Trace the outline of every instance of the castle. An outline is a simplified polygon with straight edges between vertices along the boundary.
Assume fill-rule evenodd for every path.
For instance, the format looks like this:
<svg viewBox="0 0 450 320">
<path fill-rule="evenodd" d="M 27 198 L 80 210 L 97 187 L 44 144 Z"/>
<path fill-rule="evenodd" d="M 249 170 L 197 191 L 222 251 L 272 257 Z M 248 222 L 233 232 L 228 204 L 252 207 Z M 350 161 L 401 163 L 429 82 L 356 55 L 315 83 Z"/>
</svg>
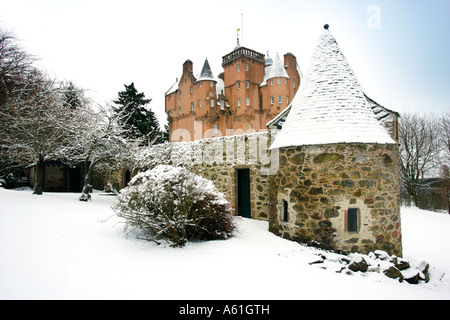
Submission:
<svg viewBox="0 0 450 320">
<path fill-rule="evenodd" d="M 191 141 L 207 138 L 251 132 L 257 132 L 267 129 L 266 124 L 286 108 L 294 97 L 300 85 L 301 77 L 296 58 L 292 53 L 285 53 L 283 63 L 277 53 L 275 59 L 239 45 L 239 41 L 233 51 L 222 58 L 222 66 L 224 70 L 216 79 L 213 75 L 207 58 L 200 73 L 196 78 L 193 72 L 193 63 L 189 59 L 184 63 L 181 77 L 165 94 L 165 110 L 168 116 L 170 141 Z"/>
<path fill-rule="evenodd" d="M 397 113 L 382 106 L 366 96 L 347 60 L 326 24 L 308 69 L 301 81 L 295 57 L 286 53 L 284 65 L 277 56 L 272 64 L 259 53 L 239 46 L 223 58 L 224 74 L 218 79 L 214 79 L 207 59 L 199 77 L 195 78 L 192 72 L 192 62 L 188 61 L 183 65 L 183 75 L 176 87 L 166 93 L 166 105 L 173 142 L 154 146 L 144 152 L 136 171 L 143 171 L 157 164 L 180 165 L 212 181 L 231 203 L 237 215 L 268 221 L 269 231 L 281 237 L 335 251 L 367 253 L 376 250 L 383 250 L 401 257 L 402 250 L 399 190 L 399 159 L 397 142 Z M 116 175 L 118 189 L 124 186 L 124 178 L 131 173 L 125 168 Z M 264 132 L 251 133 L 247 130 L 268 129 Z M 219 136 L 220 131 L 232 130 L 236 131 Z"/>
</svg>

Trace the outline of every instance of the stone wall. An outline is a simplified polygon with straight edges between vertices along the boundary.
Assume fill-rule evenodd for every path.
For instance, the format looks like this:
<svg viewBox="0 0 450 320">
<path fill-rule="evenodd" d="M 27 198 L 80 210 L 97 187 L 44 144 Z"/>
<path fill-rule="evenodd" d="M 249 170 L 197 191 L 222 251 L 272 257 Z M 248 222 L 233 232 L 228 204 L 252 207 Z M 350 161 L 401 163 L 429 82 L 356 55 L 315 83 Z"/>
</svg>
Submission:
<svg viewBox="0 0 450 320">
<path fill-rule="evenodd" d="M 402 254 L 399 197 L 398 151 L 396 145 L 346 144 L 310 146 L 283 149 L 279 151 L 280 167 L 277 173 L 271 177 L 270 190 L 269 230 L 282 237 L 332 250 L 365 253 L 380 249 L 399 256 Z M 348 209 L 357 209 L 357 231 L 349 231 L 348 219 Z M 282 212 L 287 209 L 288 213 L 287 221 L 282 223 Z"/>
<path fill-rule="evenodd" d="M 271 153 L 269 149 L 271 141 L 270 133 L 264 132 L 207 139 L 191 142 L 175 142 L 156 145 L 143 151 L 138 157 L 138 163 L 128 169 L 132 175 L 150 169 L 159 164 L 181 166 L 214 182 L 219 191 L 223 192 L 235 210 L 235 214 L 238 215 L 237 208 L 237 169 L 248 168 L 250 173 L 250 197 L 251 215 L 253 219 L 268 220 L 269 194 L 269 174 L 276 172 L 278 163 L 277 152 Z M 123 180 L 125 168 L 115 171 L 98 169 L 94 173 L 94 187 L 102 189 L 110 181 L 118 191 L 124 187 Z"/>
</svg>

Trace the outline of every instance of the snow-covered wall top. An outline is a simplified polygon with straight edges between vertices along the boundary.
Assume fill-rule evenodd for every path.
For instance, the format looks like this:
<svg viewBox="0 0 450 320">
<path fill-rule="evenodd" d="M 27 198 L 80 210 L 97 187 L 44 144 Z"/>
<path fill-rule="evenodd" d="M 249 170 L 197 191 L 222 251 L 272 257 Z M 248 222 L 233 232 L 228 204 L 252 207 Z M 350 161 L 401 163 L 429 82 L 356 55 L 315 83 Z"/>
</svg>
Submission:
<svg viewBox="0 0 450 320">
<path fill-rule="evenodd" d="M 270 149 L 293 146 L 341 143 L 367 143 L 390 144 L 396 143 L 377 120 L 366 99 L 363 91 L 355 75 L 332 34 L 326 29 L 319 40 L 319 44 L 313 55 L 307 72 L 303 80 L 299 91 L 293 100 L 291 109 L 285 123 Z"/>
</svg>

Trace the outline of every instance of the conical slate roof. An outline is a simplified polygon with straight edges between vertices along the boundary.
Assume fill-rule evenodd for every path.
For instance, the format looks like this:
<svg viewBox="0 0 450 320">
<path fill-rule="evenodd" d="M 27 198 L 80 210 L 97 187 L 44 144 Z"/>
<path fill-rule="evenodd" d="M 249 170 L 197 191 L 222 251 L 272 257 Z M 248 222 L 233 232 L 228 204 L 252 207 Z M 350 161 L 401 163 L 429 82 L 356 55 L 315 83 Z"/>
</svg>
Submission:
<svg viewBox="0 0 450 320">
<path fill-rule="evenodd" d="M 267 80 L 274 78 L 278 78 L 281 77 L 285 78 L 289 78 L 289 77 L 279 56 L 277 52 L 275 59 L 271 62 L 273 63 L 268 65 L 265 68 L 265 73 L 264 78 L 260 86 L 263 86 L 267 84 Z"/>
<path fill-rule="evenodd" d="M 204 81 L 206 80 L 217 81 L 214 77 L 212 72 L 207 58 L 206 58 L 201 72 L 197 81 Z"/>
<path fill-rule="evenodd" d="M 285 123 L 272 144 L 271 149 L 293 146 L 344 143 L 366 143 L 391 144 L 396 143 L 376 119 L 374 114 L 355 75 L 332 34 L 326 29 L 320 37 L 319 43 L 312 57 L 308 70 L 296 95 L 292 102 L 290 111 Z"/>
</svg>

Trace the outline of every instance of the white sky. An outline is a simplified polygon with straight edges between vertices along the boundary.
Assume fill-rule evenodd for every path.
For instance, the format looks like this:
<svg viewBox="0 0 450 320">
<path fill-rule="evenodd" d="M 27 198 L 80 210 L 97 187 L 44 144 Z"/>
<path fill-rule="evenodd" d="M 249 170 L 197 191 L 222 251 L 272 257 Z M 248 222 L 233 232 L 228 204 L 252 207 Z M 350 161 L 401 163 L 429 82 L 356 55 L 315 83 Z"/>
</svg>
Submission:
<svg viewBox="0 0 450 320">
<path fill-rule="evenodd" d="M 190 59 L 194 64 L 194 73 L 199 73 L 206 56 L 216 77 L 222 70 L 221 61 L 223 56 L 231 51 L 236 44 L 236 28 L 241 27 L 241 12 L 243 16 L 243 45 L 264 54 L 268 51 L 272 57 L 291 51 L 296 57 L 304 74 L 324 26 L 327 22 L 367 94 L 382 105 L 401 113 L 407 111 L 439 113 L 450 110 L 450 41 L 448 36 L 450 8 L 450 0 L 421 1 L 417 0 L 307 0 L 210 1 L 68 0 L 0 0 L 0 27 L 13 31 L 26 51 L 38 57 L 40 66 L 59 79 L 71 80 L 79 87 L 89 90 L 98 102 L 115 99 L 125 84 L 135 83 L 136 89 L 154 100 L 149 104 L 163 125 L 166 121 L 164 110 L 164 94 L 181 74 L 183 61 Z M 378 9 L 378 17 L 370 8 Z"/>
</svg>

